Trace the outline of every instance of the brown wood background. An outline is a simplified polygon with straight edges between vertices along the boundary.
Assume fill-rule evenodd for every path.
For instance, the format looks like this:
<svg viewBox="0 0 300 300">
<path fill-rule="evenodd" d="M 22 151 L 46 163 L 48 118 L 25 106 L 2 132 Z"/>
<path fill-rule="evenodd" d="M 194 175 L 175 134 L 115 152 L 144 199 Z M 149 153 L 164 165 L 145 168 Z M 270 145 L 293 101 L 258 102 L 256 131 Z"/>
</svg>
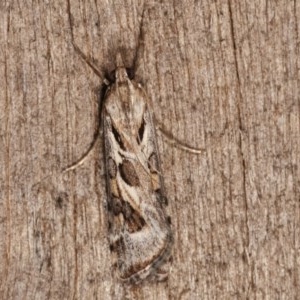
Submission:
<svg viewBox="0 0 300 300">
<path fill-rule="evenodd" d="M 141 1 L 109 0 L 57 1 L 9 0 L 0 2 L 0 150 L 0 299 L 295 299 L 299 297 L 300 233 L 300 160 L 299 43 L 300 1 L 234 0 Z M 98 106 L 97 91 L 102 82 L 73 49 L 68 13 L 71 12 L 75 42 L 95 63 L 101 72 L 114 70 L 116 52 L 121 48 L 127 67 L 133 66 L 136 54 L 136 79 L 142 82 L 150 98 L 157 119 L 177 138 L 196 147 L 206 148 L 202 155 L 188 153 L 168 144 L 161 135 L 159 142 L 175 237 L 172 265 L 168 282 L 136 287 L 121 286 L 112 276 L 105 218 L 105 183 L 101 142 L 96 147 L 85 163 L 74 171 L 62 173 L 62 169 L 80 158 L 91 145 L 98 122 Z M 143 35 L 139 34 L 143 13 Z"/>
</svg>

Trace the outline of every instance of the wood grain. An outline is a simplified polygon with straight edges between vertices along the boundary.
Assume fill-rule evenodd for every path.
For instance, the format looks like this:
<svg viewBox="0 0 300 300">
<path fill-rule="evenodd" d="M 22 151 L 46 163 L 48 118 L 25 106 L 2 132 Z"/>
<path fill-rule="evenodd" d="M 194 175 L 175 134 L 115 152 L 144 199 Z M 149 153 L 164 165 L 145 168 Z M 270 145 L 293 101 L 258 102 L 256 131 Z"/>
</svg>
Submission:
<svg viewBox="0 0 300 300">
<path fill-rule="evenodd" d="M 87 1 L 10 1 L 0 3 L 0 74 L 1 78 L 0 101 L 0 270 L 0 293 L 3 299 L 295 299 L 299 295 L 300 171 L 299 33 L 300 5 L 299 1 L 210 1 L 206 0 L 168 1 Z M 63 173 L 62 169 L 76 161 L 85 153 L 93 141 L 99 118 L 99 90 L 105 75 L 114 69 L 116 53 L 121 50 L 127 67 L 134 67 L 136 80 L 142 83 L 148 94 L 157 119 L 171 133 L 183 142 L 206 150 L 199 156 L 171 146 L 161 134 L 159 142 L 175 237 L 172 265 L 168 282 L 135 287 L 123 286 L 113 277 L 107 235 L 105 205 L 105 182 L 101 139 L 96 145 L 89 158 L 74 171 Z M 81 58 L 72 45 L 72 31 L 76 44 L 104 76 L 100 79 Z"/>
</svg>

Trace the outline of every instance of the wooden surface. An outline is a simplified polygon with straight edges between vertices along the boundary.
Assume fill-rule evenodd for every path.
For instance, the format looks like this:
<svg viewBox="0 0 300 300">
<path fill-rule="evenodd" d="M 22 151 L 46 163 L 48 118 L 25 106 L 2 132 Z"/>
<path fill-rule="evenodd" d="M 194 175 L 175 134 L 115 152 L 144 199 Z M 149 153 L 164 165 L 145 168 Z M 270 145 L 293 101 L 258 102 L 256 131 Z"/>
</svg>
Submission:
<svg viewBox="0 0 300 300">
<path fill-rule="evenodd" d="M 300 235 L 300 164 L 299 39 L 300 1 L 207 1 L 94 1 L 10 1 L 0 3 L 0 74 L 1 78 L 0 101 L 0 287 L 1 299 L 294 299 L 299 295 Z M 62 169 L 79 159 L 91 145 L 98 125 L 99 101 L 97 94 L 106 73 L 115 68 L 115 54 L 121 49 L 127 67 L 135 66 L 135 78 L 145 86 L 157 118 L 169 132 L 185 143 L 205 149 L 202 155 L 191 154 L 169 144 L 163 136 L 158 137 L 175 238 L 172 265 L 168 282 L 136 287 L 123 286 L 112 276 L 105 218 L 105 182 L 101 139 L 87 160 L 74 171 L 62 174 Z M 95 63 L 103 77 L 97 77 L 72 47 L 69 13 L 76 45 Z"/>
</svg>

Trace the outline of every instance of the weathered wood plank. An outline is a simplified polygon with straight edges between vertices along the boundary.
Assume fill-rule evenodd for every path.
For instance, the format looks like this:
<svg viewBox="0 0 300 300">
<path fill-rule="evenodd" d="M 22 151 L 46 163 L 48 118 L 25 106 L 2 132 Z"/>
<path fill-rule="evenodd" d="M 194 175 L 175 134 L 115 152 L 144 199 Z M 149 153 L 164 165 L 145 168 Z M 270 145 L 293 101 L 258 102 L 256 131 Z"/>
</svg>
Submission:
<svg viewBox="0 0 300 300">
<path fill-rule="evenodd" d="M 299 40 L 300 4 L 296 1 L 152 1 L 67 1 L 43 2 L 10 0 L 0 4 L 0 73 L 1 79 L 0 100 L 0 208 L 0 293 L 4 299 L 263 299 L 293 299 L 299 294 L 299 194 L 300 163 Z M 98 91 L 105 73 L 114 70 L 116 53 L 121 48 L 127 67 L 135 66 L 135 78 L 143 84 L 150 98 L 156 117 L 168 131 L 185 143 L 205 149 L 202 155 L 196 155 L 177 149 L 160 136 L 159 142 L 175 237 L 172 266 L 168 282 L 136 287 L 121 286 L 112 276 L 105 218 L 105 190 L 102 142 L 97 143 L 90 157 L 74 171 L 62 173 L 62 169 L 79 159 L 91 145 L 98 125 L 99 110 Z M 74 50 L 71 42 L 70 13 L 75 43 L 97 66 L 103 78 L 97 77 Z"/>
</svg>

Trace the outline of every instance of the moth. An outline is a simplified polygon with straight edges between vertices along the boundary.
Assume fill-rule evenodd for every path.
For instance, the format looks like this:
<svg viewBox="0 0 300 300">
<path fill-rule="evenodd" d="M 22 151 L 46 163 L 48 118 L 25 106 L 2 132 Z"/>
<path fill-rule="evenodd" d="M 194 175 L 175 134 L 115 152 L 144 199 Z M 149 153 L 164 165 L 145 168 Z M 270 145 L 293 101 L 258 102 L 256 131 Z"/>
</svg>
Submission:
<svg viewBox="0 0 300 300">
<path fill-rule="evenodd" d="M 173 240 L 170 222 L 165 210 L 167 202 L 161 169 L 155 129 L 147 95 L 141 85 L 129 78 L 120 53 L 116 57 L 115 83 L 109 86 L 104 96 L 102 112 L 106 173 L 108 222 L 110 247 L 118 276 L 122 281 L 130 283 L 138 283 L 146 279 L 162 281 L 167 278 L 167 272 L 160 269 L 170 257 Z"/>
</svg>

